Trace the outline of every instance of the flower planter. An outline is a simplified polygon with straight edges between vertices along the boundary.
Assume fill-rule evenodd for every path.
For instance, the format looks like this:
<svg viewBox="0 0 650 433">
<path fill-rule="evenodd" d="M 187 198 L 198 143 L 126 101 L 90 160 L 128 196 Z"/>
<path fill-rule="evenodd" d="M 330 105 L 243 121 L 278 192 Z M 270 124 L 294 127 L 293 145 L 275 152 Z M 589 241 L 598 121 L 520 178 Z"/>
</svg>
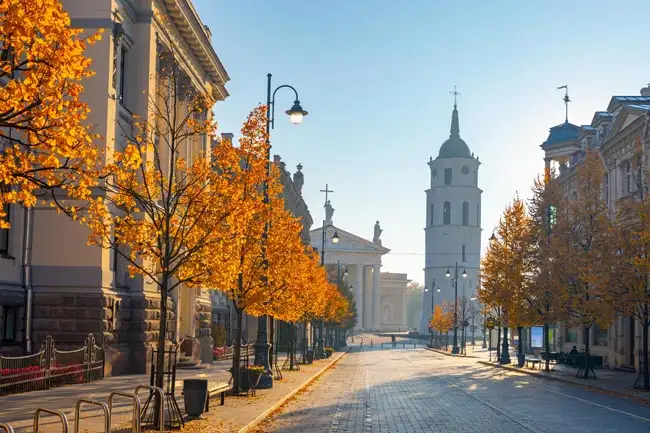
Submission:
<svg viewBox="0 0 650 433">
<path fill-rule="evenodd" d="M 243 368 L 240 373 L 240 388 L 243 390 L 256 389 L 257 385 L 258 385 L 262 375 L 262 373 L 255 372 L 251 372 Z"/>
<path fill-rule="evenodd" d="M 185 410 L 188 416 L 198 418 L 203 412 L 205 408 L 208 395 L 208 381 L 205 379 L 185 379 L 183 383 L 183 393 Z"/>
</svg>

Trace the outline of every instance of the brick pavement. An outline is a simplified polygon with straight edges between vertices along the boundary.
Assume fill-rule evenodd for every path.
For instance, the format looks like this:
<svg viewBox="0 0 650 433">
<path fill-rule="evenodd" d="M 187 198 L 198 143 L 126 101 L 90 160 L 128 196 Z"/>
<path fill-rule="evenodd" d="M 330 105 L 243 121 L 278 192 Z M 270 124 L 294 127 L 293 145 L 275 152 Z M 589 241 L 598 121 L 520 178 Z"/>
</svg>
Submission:
<svg viewBox="0 0 650 433">
<path fill-rule="evenodd" d="M 401 433 L 440 431 L 459 433 L 480 432 L 590 432 L 647 431 L 650 427 L 650 408 L 611 396 L 591 393 L 564 383 L 541 380 L 476 364 L 475 360 L 450 357 L 419 349 L 368 349 L 364 344 L 364 351 L 350 353 L 333 369 L 261 425 L 258 432 Z"/>
</svg>

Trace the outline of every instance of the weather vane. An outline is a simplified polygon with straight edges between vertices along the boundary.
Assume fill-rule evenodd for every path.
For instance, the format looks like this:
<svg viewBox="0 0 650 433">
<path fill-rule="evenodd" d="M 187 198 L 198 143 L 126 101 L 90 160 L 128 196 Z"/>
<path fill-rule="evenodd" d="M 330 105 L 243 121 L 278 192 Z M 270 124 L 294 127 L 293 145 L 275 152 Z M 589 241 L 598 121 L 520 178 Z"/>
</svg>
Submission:
<svg viewBox="0 0 650 433">
<path fill-rule="evenodd" d="M 563 89 L 565 89 L 565 95 L 563 98 L 563 100 L 565 104 L 565 123 L 568 123 L 568 105 L 571 101 L 568 94 L 568 85 L 564 85 L 557 88 L 558 90 Z"/>
</svg>

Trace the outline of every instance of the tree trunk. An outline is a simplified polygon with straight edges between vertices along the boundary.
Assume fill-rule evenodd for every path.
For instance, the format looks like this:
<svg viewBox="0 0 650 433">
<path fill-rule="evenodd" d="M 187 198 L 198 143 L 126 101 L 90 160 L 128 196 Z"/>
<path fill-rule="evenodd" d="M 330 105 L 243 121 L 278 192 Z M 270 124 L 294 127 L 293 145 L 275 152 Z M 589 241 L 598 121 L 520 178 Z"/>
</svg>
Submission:
<svg viewBox="0 0 650 433">
<path fill-rule="evenodd" d="M 517 327 L 518 337 L 518 346 L 517 350 L 518 356 L 518 365 L 520 365 L 523 354 L 523 349 L 524 351 L 522 337 L 523 332 L 523 328 L 520 326 Z"/>
<path fill-rule="evenodd" d="M 589 331 L 591 327 L 591 325 L 584 327 L 585 356 L 584 359 L 585 363 L 584 368 L 583 378 L 588 379 L 589 377 L 589 368 L 588 368 L 590 364 L 590 346 Z"/>
<path fill-rule="evenodd" d="M 232 376 L 233 380 L 232 393 L 237 396 L 240 392 L 240 371 L 241 349 L 242 326 L 243 310 L 239 308 L 235 307 L 236 321 L 236 326 L 233 346 L 234 344 L 232 363 Z"/>
<path fill-rule="evenodd" d="M 643 384 L 643 389 L 647 391 L 650 390 L 650 368 L 648 368 L 648 326 L 650 326 L 650 322 L 646 313 L 646 317 L 643 323 Z M 646 311 L 647 313 L 647 306 Z"/>
<path fill-rule="evenodd" d="M 160 389 L 165 390 L 164 383 L 164 369 L 165 349 L 167 326 L 167 302 L 169 282 L 169 275 L 165 272 L 162 276 L 162 284 L 160 288 L 160 299 L 161 303 L 160 308 L 160 320 L 158 344 L 158 349 L 156 358 L 155 373 L 155 386 L 159 387 Z M 157 423 L 160 418 L 160 412 L 162 409 L 162 404 L 161 397 L 160 398 L 156 392 L 155 408 L 154 410 L 155 424 L 156 429 L 161 428 Z"/>
</svg>

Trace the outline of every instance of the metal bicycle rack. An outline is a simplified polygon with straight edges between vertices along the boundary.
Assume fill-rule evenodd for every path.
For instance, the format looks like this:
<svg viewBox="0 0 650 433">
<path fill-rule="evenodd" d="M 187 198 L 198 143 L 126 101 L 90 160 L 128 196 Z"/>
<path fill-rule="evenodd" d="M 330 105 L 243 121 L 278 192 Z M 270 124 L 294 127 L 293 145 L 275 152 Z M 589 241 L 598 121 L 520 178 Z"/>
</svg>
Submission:
<svg viewBox="0 0 650 433">
<path fill-rule="evenodd" d="M 136 393 L 110 392 L 108 399 L 108 411 L 112 414 L 113 401 L 115 397 L 124 397 L 132 400 L 133 402 L 132 432 L 133 433 L 141 433 L 141 422 L 140 418 L 141 406 L 141 402 L 139 398 Z M 110 423 L 108 431 L 110 432 Z"/>
<path fill-rule="evenodd" d="M 150 393 L 157 393 L 160 399 L 161 404 L 160 409 L 160 415 L 159 424 L 161 433 L 164 433 L 164 394 L 163 390 L 159 387 L 146 385 L 140 385 L 135 388 L 134 394 L 137 394 L 141 390 L 146 389 L 150 391 Z"/>
<path fill-rule="evenodd" d="M 69 429 L 68 422 L 66 415 L 61 411 L 48 409 L 40 407 L 36 409 L 34 417 L 33 430 L 35 432 L 39 432 L 40 417 L 41 413 L 46 413 L 58 417 L 61 421 L 63 429 L 63 433 L 68 433 Z"/>
<path fill-rule="evenodd" d="M 12 426 L 8 424 L 0 423 L 0 430 L 4 430 L 5 433 L 15 433 L 15 432 Z"/>
<path fill-rule="evenodd" d="M 75 409 L 75 427 L 74 432 L 79 433 L 80 423 L 80 418 L 81 406 L 84 404 L 96 406 L 100 407 L 104 413 L 104 433 L 110 433 L 110 423 L 111 415 L 107 404 L 96 400 L 88 399 L 81 399 L 77 401 Z"/>
</svg>

